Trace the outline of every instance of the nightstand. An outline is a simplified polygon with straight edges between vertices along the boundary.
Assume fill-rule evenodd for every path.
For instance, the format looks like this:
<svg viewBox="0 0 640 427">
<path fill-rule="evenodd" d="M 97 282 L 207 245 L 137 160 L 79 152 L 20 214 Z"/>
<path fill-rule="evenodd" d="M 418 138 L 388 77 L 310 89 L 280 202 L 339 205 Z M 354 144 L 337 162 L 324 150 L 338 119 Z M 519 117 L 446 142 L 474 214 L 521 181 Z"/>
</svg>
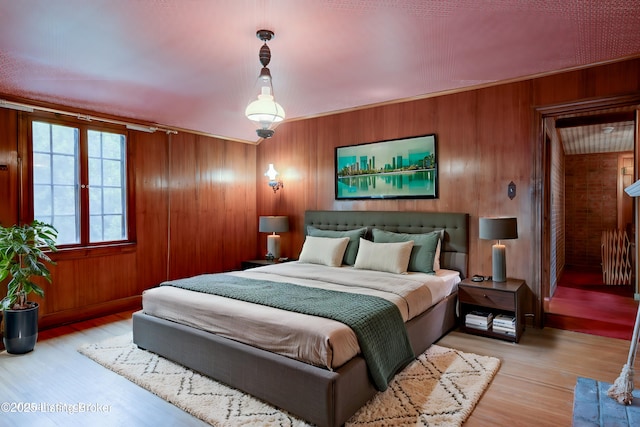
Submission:
<svg viewBox="0 0 640 427">
<path fill-rule="evenodd" d="M 496 338 L 514 342 L 518 342 L 524 330 L 525 325 L 524 316 L 524 304 L 526 285 L 524 280 L 516 279 L 509 279 L 505 282 L 497 282 L 489 281 L 475 282 L 470 279 L 464 279 L 459 285 L 458 297 L 460 306 L 461 330 L 468 333 Z M 465 326 L 465 315 L 471 311 L 491 312 L 495 316 L 501 314 L 515 317 L 515 333 L 513 334 L 495 331 L 491 328 L 484 330 Z"/>
<path fill-rule="evenodd" d="M 242 261 L 242 269 L 244 270 L 252 268 L 258 267 L 275 264 L 276 262 L 272 260 L 259 259 L 255 259 L 253 260 L 246 260 Z"/>
<path fill-rule="evenodd" d="M 285 262 L 291 261 L 295 261 L 292 259 L 288 259 L 285 261 L 272 260 L 260 259 L 256 259 L 252 260 L 246 260 L 242 261 L 241 266 L 242 270 L 269 265 Z"/>
</svg>

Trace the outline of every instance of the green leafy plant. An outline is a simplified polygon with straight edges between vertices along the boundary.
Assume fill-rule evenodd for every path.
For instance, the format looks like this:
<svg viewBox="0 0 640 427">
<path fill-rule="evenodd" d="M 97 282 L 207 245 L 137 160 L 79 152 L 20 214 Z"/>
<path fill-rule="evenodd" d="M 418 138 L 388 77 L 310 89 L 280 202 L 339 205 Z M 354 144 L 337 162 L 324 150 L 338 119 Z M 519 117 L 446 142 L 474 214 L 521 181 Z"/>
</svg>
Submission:
<svg viewBox="0 0 640 427">
<path fill-rule="evenodd" d="M 47 254 L 46 250 L 56 251 L 55 242 L 57 231 L 53 226 L 39 221 L 35 220 L 31 224 L 15 225 L 7 228 L 0 226 L 0 282 L 10 276 L 10 280 L 7 285 L 8 291 L 6 296 L 0 302 L 1 310 L 14 309 L 25 309 L 29 307 L 27 300 L 28 295 L 33 292 L 40 296 L 44 296 L 44 290 L 31 280 L 35 277 L 42 277 L 51 282 L 50 272 L 45 263 L 55 264 Z"/>
</svg>

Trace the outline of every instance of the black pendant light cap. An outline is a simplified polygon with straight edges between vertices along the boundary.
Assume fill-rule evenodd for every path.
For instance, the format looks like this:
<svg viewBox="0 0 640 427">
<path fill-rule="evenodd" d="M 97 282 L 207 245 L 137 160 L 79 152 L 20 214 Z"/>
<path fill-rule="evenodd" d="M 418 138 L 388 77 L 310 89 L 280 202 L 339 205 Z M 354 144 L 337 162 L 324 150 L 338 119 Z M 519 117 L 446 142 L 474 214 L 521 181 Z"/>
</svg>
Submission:
<svg viewBox="0 0 640 427">
<path fill-rule="evenodd" d="M 268 129 L 257 129 L 256 132 L 259 137 L 262 138 L 266 139 L 272 137 L 274 133 L 274 130 Z"/>
<path fill-rule="evenodd" d="M 262 29 L 257 31 L 256 36 L 261 40 L 265 42 L 272 40 L 275 36 L 274 32 L 270 30 Z"/>
</svg>

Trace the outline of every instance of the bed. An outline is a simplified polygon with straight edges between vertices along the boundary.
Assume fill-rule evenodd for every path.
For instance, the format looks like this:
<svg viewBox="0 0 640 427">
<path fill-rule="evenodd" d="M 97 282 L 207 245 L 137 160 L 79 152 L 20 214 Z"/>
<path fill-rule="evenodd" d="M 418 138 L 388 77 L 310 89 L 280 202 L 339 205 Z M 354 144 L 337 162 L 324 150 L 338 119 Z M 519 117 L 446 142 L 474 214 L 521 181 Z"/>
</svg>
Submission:
<svg viewBox="0 0 640 427">
<path fill-rule="evenodd" d="M 167 304 L 156 307 L 150 291 L 143 299 L 143 309 L 133 315 L 133 340 L 139 347 L 154 352 L 263 400 L 319 426 L 340 426 L 377 392 L 379 387 L 373 383 L 364 358 L 356 349 L 356 354 L 331 354 L 331 358 L 309 359 L 286 353 L 278 354 L 279 349 L 264 349 L 262 344 L 232 336 L 230 330 L 236 319 L 229 315 L 229 323 L 212 330 L 212 326 L 198 323 L 207 319 L 205 308 L 216 304 L 199 295 L 195 300 L 204 301 L 188 322 L 161 311 L 170 309 Z M 336 211 L 307 211 L 305 215 L 305 230 L 321 230 L 326 233 L 367 228 L 363 238 L 372 240 L 373 230 L 416 235 L 440 231 L 440 266 L 443 271 L 449 270 L 459 272 L 459 279 L 467 276 L 468 240 L 468 215 L 463 213 Z M 456 287 L 433 299 L 438 301 L 424 312 L 403 315 L 410 347 L 417 356 L 456 325 Z M 258 278 L 263 274 L 275 274 L 268 268 L 260 268 L 230 274 L 236 277 Z M 285 271 L 295 271 L 309 267 L 294 262 L 283 265 Z M 340 275 L 348 278 L 351 267 L 345 266 Z M 261 337 L 259 326 L 256 332 L 250 334 Z M 270 337 L 266 341 L 279 342 Z M 186 301 L 186 307 L 195 302 Z M 288 278 L 287 281 L 305 280 Z M 225 297 L 213 296 L 211 300 Z M 177 304 L 177 311 L 184 310 Z"/>
</svg>

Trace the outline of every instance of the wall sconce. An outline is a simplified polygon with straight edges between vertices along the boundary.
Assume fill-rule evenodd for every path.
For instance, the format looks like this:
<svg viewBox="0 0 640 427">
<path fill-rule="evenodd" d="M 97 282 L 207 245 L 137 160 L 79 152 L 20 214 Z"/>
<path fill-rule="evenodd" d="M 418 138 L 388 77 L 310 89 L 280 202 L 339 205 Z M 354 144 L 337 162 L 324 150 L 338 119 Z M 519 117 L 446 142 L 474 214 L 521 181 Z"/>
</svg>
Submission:
<svg viewBox="0 0 640 427">
<path fill-rule="evenodd" d="M 283 182 L 282 180 L 276 180 L 276 175 L 277 177 L 278 173 L 274 168 L 273 164 L 269 164 L 269 168 L 265 174 L 265 176 L 269 177 L 269 181 L 268 184 L 273 190 L 275 194 L 279 189 L 284 187 Z"/>
<path fill-rule="evenodd" d="M 492 248 L 492 280 L 495 282 L 504 282 L 507 280 L 506 273 L 506 250 L 504 245 L 500 243 L 500 240 L 509 239 L 518 239 L 517 226 L 517 219 L 513 217 L 506 218 L 479 218 L 479 239 L 499 240 Z"/>
</svg>

